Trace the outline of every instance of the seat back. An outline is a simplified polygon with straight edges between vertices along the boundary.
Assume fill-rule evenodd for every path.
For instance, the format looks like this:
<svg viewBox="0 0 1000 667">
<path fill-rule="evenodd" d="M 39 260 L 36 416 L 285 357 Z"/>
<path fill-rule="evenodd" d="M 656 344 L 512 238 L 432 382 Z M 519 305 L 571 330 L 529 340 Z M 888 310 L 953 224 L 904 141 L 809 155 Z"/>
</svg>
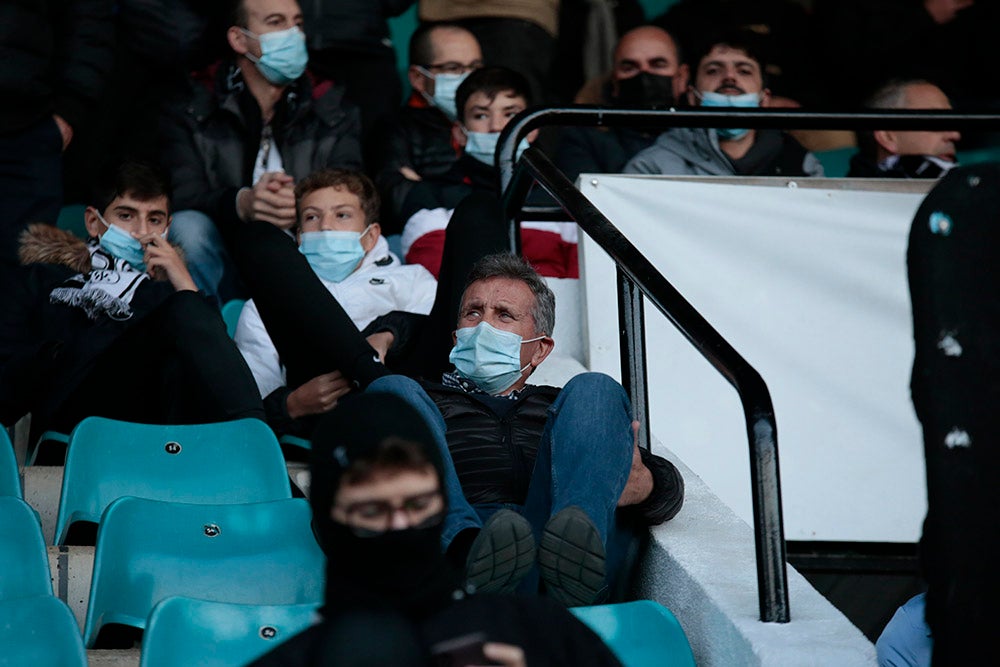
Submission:
<svg viewBox="0 0 1000 667">
<path fill-rule="evenodd" d="M 13 497 L 0 497 L 0 600 L 46 595 L 51 595 L 53 591 L 47 554 L 39 520 L 32 508 L 21 499 Z M 3 619 L 0 615 L 0 626 Z"/>
<path fill-rule="evenodd" d="M 23 494 L 13 445 L 9 437 L 6 427 L 0 426 L 0 496 L 10 496 L 22 498 Z"/>
<path fill-rule="evenodd" d="M 324 556 L 312 532 L 310 507 L 305 499 L 291 499 L 249 504 L 197 505 L 126 497 L 114 501 L 105 512 L 100 525 L 84 635 L 87 647 L 92 648 L 102 627 L 112 623 L 143 629 L 152 607 L 166 597 L 175 595 L 246 604 L 286 604 L 321 603 L 324 593 Z"/>
<path fill-rule="evenodd" d="M 221 314 L 225 324 L 227 332 L 230 338 L 234 337 L 241 313 L 246 301 L 241 299 L 234 299 L 226 302 L 221 309 Z"/>
<path fill-rule="evenodd" d="M 143 639 L 140 667 L 184 667 L 197 664 L 201 667 L 234 667 L 247 664 L 311 625 L 318 620 L 318 604 L 282 605 L 254 605 L 207 601 L 183 597 L 170 597 L 157 604 L 149 617 Z"/>
<path fill-rule="evenodd" d="M 665 664 L 674 667 L 696 667 L 688 639 L 675 616 L 662 605 L 647 599 L 625 603 L 571 608 L 571 612 L 594 631 L 614 652 L 625 667 L 658 667 Z"/>
<path fill-rule="evenodd" d="M 0 667 L 21 667 L 27 665 L 57 665 L 61 667 L 86 667 L 87 659 L 78 625 L 72 613 L 65 603 L 50 594 L 14 600 L 0 600 Z"/>
<path fill-rule="evenodd" d="M 70 525 L 76 521 L 98 522 L 104 509 L 115 499 L 126 495 L 181 502 L 204 503 L 244 503 L 290 498 L 291 492 L 285 463 L 275 435 L 263 422 L 253 419 L 194 425 L 159 425 L 137 424 L 90 416 L 78 424 L 70 436 L 55 534 L 55 544 L 63 544 Z"/>
</svg>

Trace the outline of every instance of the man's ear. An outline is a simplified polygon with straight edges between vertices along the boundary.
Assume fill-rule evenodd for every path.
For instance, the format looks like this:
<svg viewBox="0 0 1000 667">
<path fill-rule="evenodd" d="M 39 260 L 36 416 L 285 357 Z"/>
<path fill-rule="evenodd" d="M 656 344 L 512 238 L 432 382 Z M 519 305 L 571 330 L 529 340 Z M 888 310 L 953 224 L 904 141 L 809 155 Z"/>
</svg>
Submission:
<svg viewBox="0 0 1000 667">
<path fill-rule="evenodd" d="M 361 240 L 362 247 L 366 254 L 372 249 L 379 239 L 381 232 L 380 224 L 376 222 L 370 225 L 368 230 L 364 237 Z"/>
<path fill-rule="evenodd" d="M 688 104 L 693 107 L 700 106 L 700 101 L 697 97 L 693 85 L 689 85 L 687 91 L 687 96 Z"/>
<path fill-rule="evenodd" d="M 100 220 L 96 208 L 89 206 L 84 210 L 84 220 L 86 229 L 90 237 L 96 238 L 100 238 L 103 234 L 106 228 Z"/>
<path fill-rule="evenodd" d="M 528 133 L 525 138 L 528 140 L 529 144 L 533 144 L 537 138 L 539 133 L 539 129 L 535 129 Z"/>
<path fill-rule="evenodd" d="M 407 77 L 411 87 L 415 90 L 421 91 L 429 95 L 433 94 L 433 86 L 434 82 L 430 78 L 425 76 L 415 65 L 410 65 L 407 71 Z"/>
<path fill-rule="evenodd" d="M 536 351 L 532 356 L 530 362 L 533 368 L 536 368 L 547 358 L 554 348 L 554 339 L 548 336 L 546 336 L 537 342 L 538 344 Z"/>
<path fill-rule="evenodd" d="M 467 145 L 467 136 L 460 123 L 457 122 L 452 125 L 452 135 L 453 143 L 463 148 Z"/>
<path fill-rule="evenodd" d="M 765 108 L 770 106 L 771 98 L 771 93 L 768 88 L 764 88 L 760 94 L 760 107 Z"/>
<path fill-rule="evenodd" d="M 873 137 L 877 144 L 890 154 L 896 154 L 898 150 L 897 134 L 895 131 L 881 130 L 877 130 L 873 132 Z"/>
<path fill-rule="evenodd" d="M 237 55 L 244 55 L 249 50 L 246 41 L 248 38 L 246 34 L 237 26 L 230 26 L 227 31 L 226 35 L 229 46 Z"/>
<path fill-rule="evenodd" d="M 686 64 L 679 65 L 676 73 L 673 78 L 673 92 L 676 100 L 680 100 L 681 97 L 688 88 L 690 73 L 690 67 Z"/>
</svg>

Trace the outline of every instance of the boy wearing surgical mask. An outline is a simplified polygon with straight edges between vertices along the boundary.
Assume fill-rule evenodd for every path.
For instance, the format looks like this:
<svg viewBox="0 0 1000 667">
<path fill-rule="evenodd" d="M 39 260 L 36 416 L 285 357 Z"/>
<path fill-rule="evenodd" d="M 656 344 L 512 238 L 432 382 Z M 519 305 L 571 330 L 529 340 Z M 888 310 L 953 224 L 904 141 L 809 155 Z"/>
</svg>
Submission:
<svg viewBox="0 0 1000 667">
<path fill-rule="evenodd" d="M 712 176 L 824 176 L 820 161 L 788 134 L 779 130 L 743 128 L 699 128 L 677 127 L 664 132 L 653 145 L 634 156 L 625 166 L 624 173 Z M 745 30 L 737 30 L 708 40 L 692 61 L 696 66 L 693 85 L 688 92 L 688 101 L 694 106 L 734 110 L 771 106 L 771 94 L 764 81 L 765 63 L 757 49 L 757 36 Z"/>
<path fill-rule="evenodd" d="M 171 221 L 170 187 L 164 175 L 151 165 L 127 161 L 102 178 L 99 194 L 84 215 L 90 242 L 45 224 L 33 224 L 21 235 L 19 253 L 21 268 L 4 267 L 0 326 L 0 423 L 11 424 L 30 411 L 33 438 L 47 429 L 68 433 L 81 418 L 99 416 L 144 423 L 193 423 L 251 417 L 264 419 L 261 402 L 248 367 L 228 336 L 215 304 L 198 292 L 179 252 L 165 240 Z"/>
<path fill-rule="evenodd" d="M 300 182 L 295 189 L 298 223 L 295 232 L 300 251 L 321 281 L 383 360 L 403 352 L 394 344 L 401 333 L 399 329 L 413 323 L 413 319 L 401 314 L 426 315 L 431 310 L 435 297 L 436 281 L 423 267 L 403 265 L 389 250 L 378 223 L 379 199 L 373 183 L 362 173 L 338 169 L 325 169 L 310 175 Z M 287 387 L 287 374 L 279 354 L 266 329 L 256 304 L 252 299 L 243 308 L 234 338 L 250 367 L 264 401 L 269 423 L 277 432 L 306 433 L 314 423 L 312 417 L 330 411 L 352 386 L 339 370 L 319 374 L 299 386 Z M 304 325 L 308 327 L 308 313 L 303 313 Z"/>
<path fill-rule="evenodd" d="M 413 186 L 402 208 L 402 217 L 407 220 L 402 233 L 402 250 L 406 262 L 423 264 L 434 276 L 439 276 L 444 246 L 445 231 L 457 206 L 472 193 L 499 198 L 499 177 L 493 161 L 500 133 L 511 119 L 530 105 L 528 82 L 521 74 L 502 67 L 484 67 L 473 72 L 459 86 L 456 95 L 456 107 L 460 113 L 451 130 L 453 143 L 461 148 L 462 154 L 446 173 L 425 179 Z M 557 223 L 524 222 L 521 227 L 523 253 L 541 273 L 548 277 L 577 278 L 576 226 Z M 534 130 L 518 145 L 518 157 L 538 135 Z"/>
</svg>

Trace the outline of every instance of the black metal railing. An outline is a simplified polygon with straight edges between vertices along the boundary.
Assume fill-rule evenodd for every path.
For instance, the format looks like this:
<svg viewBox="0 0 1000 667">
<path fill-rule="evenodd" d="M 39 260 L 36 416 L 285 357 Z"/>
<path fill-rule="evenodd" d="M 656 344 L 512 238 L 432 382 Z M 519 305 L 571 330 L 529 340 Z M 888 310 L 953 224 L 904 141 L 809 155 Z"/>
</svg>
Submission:
<svg viewBox="0 0 1000 667">
<path fill-rule="evenodd" d="M 501 134 L 496 153 L 512 249 L 520 249 L 519 222 L 525 219 L 557 219 L 560 209 L 610 256 L 617 266 L 622 379 L 632 401 L 640 427 L 640 444 L 649 447 L 648 393 L 646 375 L 643 297 L 647 298 L 736 389 L 743 407 L 750 450 L 751 480 L 760 616 L 763 622 L 788 622 L 790 618 L 775 417 L 769 390 L 762 377 L 657 270 L 539 149 L 529 148 L 515 165 L 516 147 L 529 131 L 545 126 L 588 126 L 617 125 L 665 129 L 676 126 L 699 127 L 743 127 L 783 129 L 812 129 L 979 130 L 1000 128 L 1000 115 L 901 111 L 852 114 L 817 113 L 798 110 L 632 110 L 582 107 L 530 109 L 514 117 Z M 523 205 L 533 184 L 538 183 L 553 197 L 560 208 Z"/>
</svg>

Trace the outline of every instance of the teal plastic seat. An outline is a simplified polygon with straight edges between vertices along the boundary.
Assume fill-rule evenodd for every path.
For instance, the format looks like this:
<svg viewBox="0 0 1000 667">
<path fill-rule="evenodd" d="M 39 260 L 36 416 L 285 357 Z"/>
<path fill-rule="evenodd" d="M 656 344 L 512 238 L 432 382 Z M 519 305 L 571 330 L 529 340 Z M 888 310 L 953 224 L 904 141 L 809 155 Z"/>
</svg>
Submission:
<svg viewBox="0 0 1000 667">
<path fill-rule="evenodd" d="M 105 512 L 99 528 L 84 636 L 87 648 L 93 648 L 102 628 L 113 623 L 143 629 L 155 603 L 174 595 L 245 604 L 320 604 L 324 595 L 324 556 L 311 529 L 311 511 L 305 498 L 246 504 L 198 505 L 125 497 L 114 501 Z"/>
<path fill-rule="evenodd" d="M 39 520 L 33 509 L 21 499 L 13 497 L 0 497 L 0 600 L 46 595 L 51 595 L 53 591 L 47 554 Z M 0 627 L 4 619 L 0 615 Z"/>
<path fill-rule="evenodd" d="M 234 337 L 239 319 L 241 313 L 246 301 L 241 299 L 234 299 L 226 302 L 222 307 L 221 314 L 228 334 L 230 338 Z"/>
<path fill-rule="evenodd" d="M 591 628 L 613 651 L 625 667 L 695 667 L 694 657 L 685 633 L 674 615 L 661 605 L 648 599 L 624 603 L 571 608 L 570 612 Z"/>
<path fill-rule="evenodd" d="M 18 498 L 24 498 L 14 450 L 6 428 L 0 425 L 0 496 L 12 496 Z"/>
<path fill-rule="evenodd" d="M 858 148 L 854 146 L 847 146 L 847 147 L 832 149 L 824 151 L 818 151 L 813 153 L 823 166 L 825 176 L 829 178 L 838 178 L 846 176 L 850 168 L 850 160 L 858 152 Z"/>
<path fill-rule="evenodd" d="M 237 667 L 251 662 L 311 625 L 318 620 L 318 604 L 284 605 L 255 605 L 215 602 L 182 597 L 170 597 L 158 603 L 149 617 L 143 639 L 140 667 L 186 667 L 193 664 L 202 667 Z"/>
<path fill-rule="evenodd" d="M 50 594 L 30 598 L 11 600 L 0 600 L 0 667 L 47 666 L 72 667 L 87 667 L 87 658 L 77 623 L 71 611 L 65 603 Z"/>
<path fill-rule="evenodd" d="M 68 446 L 54 543 L 63 544 L 71 524 L 78 521 L 98 522 L 104 509 L 116 498 L 130 496 L 192 503 L 245 503 L 291 498 L 287 469 L 277 439 L 269 427 L 259 420 L 249 419 L 198 425 L 159 425 L 137 424 L 90 416 L 80 422 L 72 432 Z"/>
</svg>

